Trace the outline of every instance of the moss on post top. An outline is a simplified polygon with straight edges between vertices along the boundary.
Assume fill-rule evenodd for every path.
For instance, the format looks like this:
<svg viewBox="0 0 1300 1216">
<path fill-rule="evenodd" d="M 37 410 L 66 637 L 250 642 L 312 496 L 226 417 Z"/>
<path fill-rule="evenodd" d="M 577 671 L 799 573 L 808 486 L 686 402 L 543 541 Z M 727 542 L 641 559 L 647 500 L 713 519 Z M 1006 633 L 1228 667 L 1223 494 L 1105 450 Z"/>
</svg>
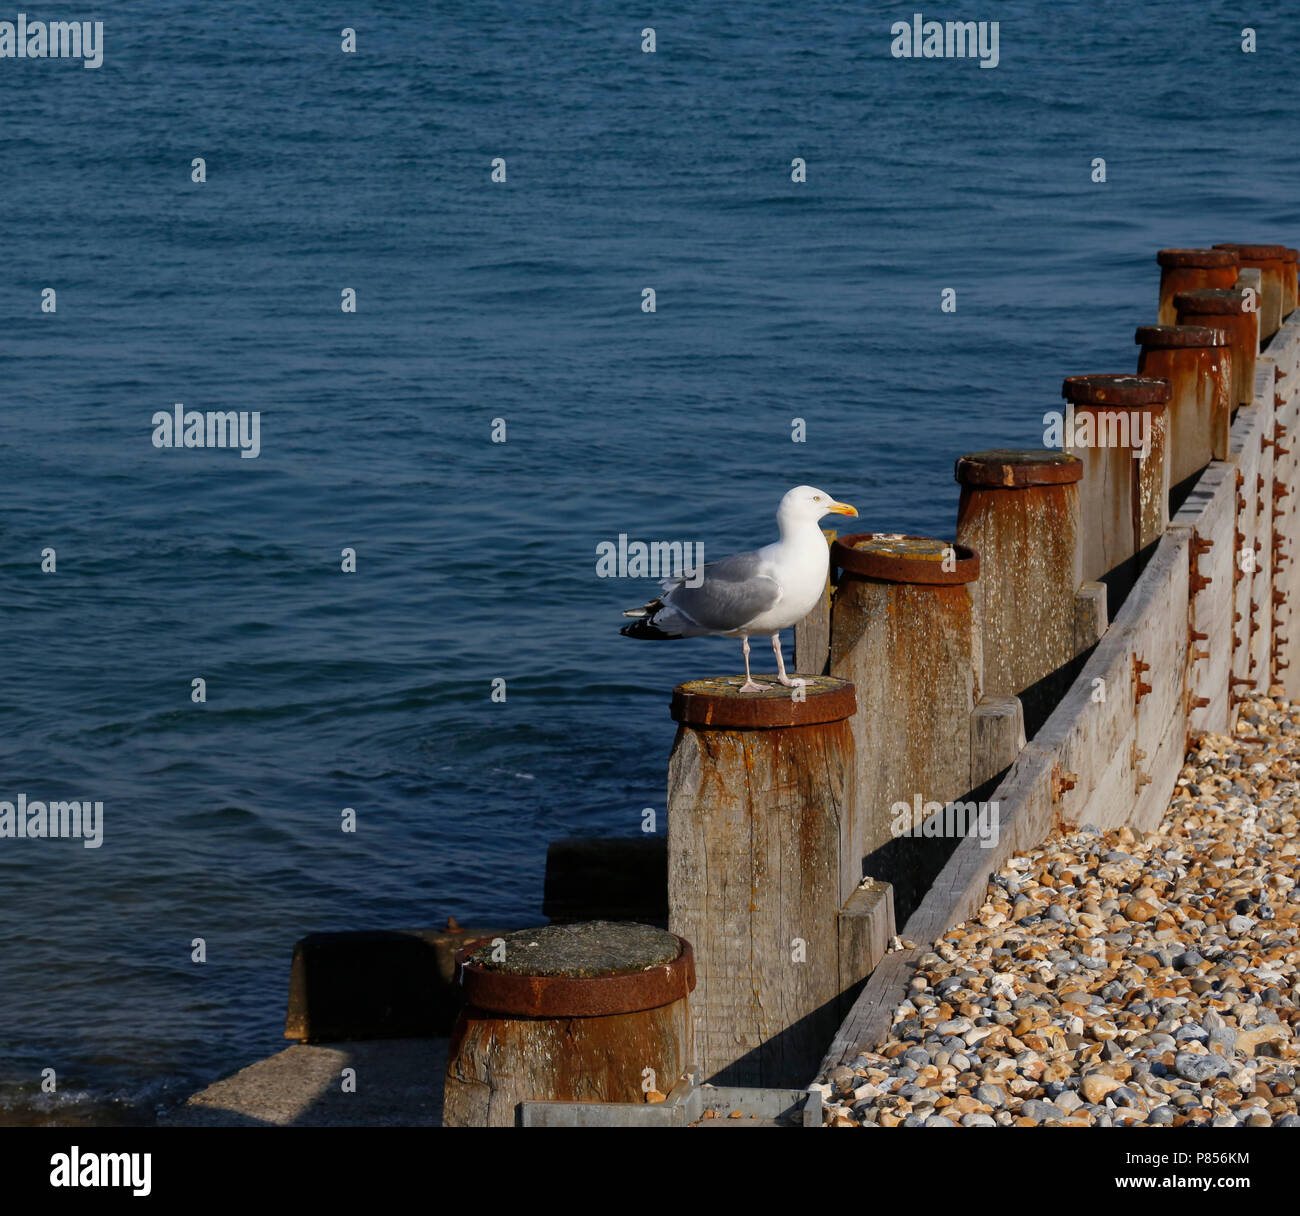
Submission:
<svg viewBox="0 0 1300 1216">
<path fill-rule="evenodd" d="M 585 978 L 633 973 L 672 962 L 678 958 L 681 948 L 678 937 L 652 926 L 631 922 L 593 921 L 521 930 L 502 935 L 503 951 L 488 942 L 475 949 L 469 957 L 470 962 L 485 969 L 514 975 Z"/>
<path fill-rule="evenodd" d="M 819 675 L 799 675 L 802 686 L 794 689 L 775 682 L 757 692 L 741 692 L 744 676 L 729 676 L 689 681 L 674 688 L 670 715 L 677 722 L 694 727 L 726 729 L 768 729 L 825 724 L 849 718 L 856 710 L 856 695 L 853 683 L 835 677 Z M 775 681 L 776 677 L 760 674 L 757 679 Z"/>
</svg>

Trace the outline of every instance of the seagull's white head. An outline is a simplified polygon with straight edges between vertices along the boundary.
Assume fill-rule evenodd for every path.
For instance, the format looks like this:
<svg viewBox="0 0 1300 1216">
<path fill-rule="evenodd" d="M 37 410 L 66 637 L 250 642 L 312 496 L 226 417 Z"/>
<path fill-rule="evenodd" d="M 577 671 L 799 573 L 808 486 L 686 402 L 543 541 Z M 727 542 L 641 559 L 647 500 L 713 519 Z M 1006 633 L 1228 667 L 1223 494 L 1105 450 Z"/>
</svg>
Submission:
<svg viewBox="0 0 1300 1216">
<path fill-rule="evenodd" d="M 789 490 L 783 497 L 778 510 L 778 521 L 783 524 L 815 523 L 828 514 L 833 513 L 856 517 L 859 512 L 849 504 L 837 501 L 828 494 L 814 487 L 802 485 Z"/>
</svg>

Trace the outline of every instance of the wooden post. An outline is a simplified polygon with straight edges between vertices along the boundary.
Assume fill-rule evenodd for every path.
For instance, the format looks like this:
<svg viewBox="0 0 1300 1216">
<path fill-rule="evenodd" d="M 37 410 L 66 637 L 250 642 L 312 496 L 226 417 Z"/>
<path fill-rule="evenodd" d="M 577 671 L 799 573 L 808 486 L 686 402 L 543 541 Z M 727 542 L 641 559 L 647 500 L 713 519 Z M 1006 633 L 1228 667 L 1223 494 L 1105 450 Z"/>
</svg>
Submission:
<svg viewBox="0 0 1300 1216">
<path fill-rule="evenodd" d="M 1158 252 L 1157 260 L 1161 268 L 1159 296 L 1158 321 L 1159 325 L 1173 325 L 1176 321 L 1178 313 L 1173 298 L 1180 292 L 1202 289 L 1231 289 L 1236 281 L 1238 266 L 1236 255 L 1225 249 L 1166 249 Z"/>
<path fill-rule="evenodd" d="M 1074 595 L 1079 584 L 1080 520 L 1079 484 L 1085 468 L 1077 456 L 1046 450 L 993 450 L 966 455 L 956 462 L 955 477 L 961 485 L 956 540 L 981 555 L 981 578 L 969 585 L 982 638 L 982 695 L 987 698 L 1023 694 L 1065 666 L 1074 656 Z M 1031 723 L 1039 722 L 1063 690 L 1049 689 L 1044 697 L 1032 692 L 1030 700 L 1044 704 L 1025 706 Z"/>
<path fill-rule="evenodd" d="M 1261 270 L 1262 283 L 1259 307 L 1260 341 L 1264 342 L 1277 332 L 1285 315 L 1286 283 L 1288 273 L 1287 248 L 1279 245 L 1219 244 L 1214 247 L 1236 253 L 1240 269 L 1252 268 Z"/>
<path fill-rule="evenodd" d="M 1167 381 L 1134 376 L 1106 374 L 1068 377 L 1061 392 L 1068 403 L 1065 442 L 1085 465 L 1081 488 L 1081 580 L 1103 580 L 1122 597 L 1136 578 L 1136 556 L 1160 538 L 1167 526 L 1169 485 L 1165 404 L 1171 392 Z"/>
<path fill-rule="evenodd" d="M 1248 311 L 1247 293 L 1235 288 L 1224 290 L 1198 290 L 1179 293 L 1175 298 L 1178 325 L 1198 325 L 1223 330 L 1229 334 L 1232 350 L 1233 379 L 1234 383 L 1233 402 L 1234 408 L 1251 404 L 1254 394 L 1254 369 L 1259 350 L 1259 317 L 1257 311 Z"/>
<path fill-rule="evenodd" d="M 698 987 L 693 1005 L 696 1060 L 712 1083 L 778 1086 L 807 1083 L 838 1021 L 841 971 L 838 913 L 859 885 L 863 873 L 848 844 L 854 804 L 852 715 L 856 704 L 853 684 L 828 677 L 811 677 L 802 693 L 778 687 L 756 694 L 740 694 L 741 676 L 688 682 L 674 689 L 671 714 L 679 724 L 670 762 L 668 783 L 669 927 L 695 945 Z"/>
<path fill-rule="evenodd" d="M 903 920 L 936 868 L 934 843 L 900 835 L 895 804 L 940 803 L 962 798 L 971 790 L 970 716 L 980 695 L 981 642 L 970 585 L 979 575 L 979 557 L 970 548 L 936 539 L 864 532 L 840 538 L 832 548 L 832 559 L 841 569 L 832 614 L 831 674 L 856 682 L 859 707 L 851 722 L 856 755 L 856 817 L 852 832 L 852 856 L 863 859 L 866 872 L 895 886 L 895 897 Z"/>
<path fill-rule="evenodd" d="M 1227 332 L 1203 326 L 1139 326 L 1134 339 L 1140 347 L 1137 375 L 1166 380 L 1171 385 L 1168 405 L 1170 486 L 1177 486 L 1201 471 L 1210 461 L 1228 459 L 1232 407 L 1232 350 Z"/>
<path fill-rule="evenodd" d="M 443 1115 L 444 1126 L 515 1126 L 521 1101 L 644 1102 L 646 1083 L 666 1094 L 691 1061 L 691 1027 L 687 996 L 695 984 L 691 944 L 652 926 L 615 922 L 589 922 L 523 930 L 466 946 L 456 957 L 466 1003 L 453 1031 L 449 1048 Z"/>
</svg>

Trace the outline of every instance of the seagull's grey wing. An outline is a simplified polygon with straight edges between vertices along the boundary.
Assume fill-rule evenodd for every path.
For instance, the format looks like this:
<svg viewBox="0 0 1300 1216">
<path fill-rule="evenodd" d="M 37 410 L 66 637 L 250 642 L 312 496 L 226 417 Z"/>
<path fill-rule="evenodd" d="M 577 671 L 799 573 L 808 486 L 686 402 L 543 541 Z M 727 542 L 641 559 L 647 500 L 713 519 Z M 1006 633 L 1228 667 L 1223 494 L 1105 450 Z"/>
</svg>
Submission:
<svg viewBox="0 0 1300 1216">
<path fill-rule="evenodd" d="M 762 569 L 764 563 L 756 552 L 748 552 L 734 555 L 703 566 L 703 582 L 696 588 L 679 581 L 662 598 L 664 603 L 687 617 L 705 629 L 724 632 L 740 628 L 776 604 L 783 594 L 779 583 Z"/>
</svg>

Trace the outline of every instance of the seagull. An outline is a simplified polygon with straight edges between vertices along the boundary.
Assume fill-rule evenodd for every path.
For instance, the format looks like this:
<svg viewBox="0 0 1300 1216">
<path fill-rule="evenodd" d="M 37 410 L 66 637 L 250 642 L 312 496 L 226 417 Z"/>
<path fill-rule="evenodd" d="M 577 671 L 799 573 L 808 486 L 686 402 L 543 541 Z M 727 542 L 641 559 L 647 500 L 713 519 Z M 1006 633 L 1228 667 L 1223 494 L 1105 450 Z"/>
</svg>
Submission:
<svg viewBox="0 0 1300 1216">
<path fill-rule="evenodd" d="M 742 644 L 746 677 L 740 693 L 761 692 L 773 686 L 755 682 L 750 673 L 750 635 L 770 634 L 780 682 L 784 687 L 804 687 L 806 680 L 789 678 L 785 670 L 779 632 L 796 624 L 813 610 L 824 591 L 829 568 L 829 549 L 818 522 L 830 513 L 856 517 L 857 509 L 812 486 L 802 485 L 789 490 L 782 498 L 776 515 L 781 539 L 756 550 L 737 554 L 704 565 L 700 585 L 688 586 L 685 575 L 662 580 L 663 594 L 641 608 L 626 610 L 623 615 L 637 620 L 619 630 L 622 635 L 640 639 L 663 640 L 697 636 L 739 637 Z"/>
</svg>

